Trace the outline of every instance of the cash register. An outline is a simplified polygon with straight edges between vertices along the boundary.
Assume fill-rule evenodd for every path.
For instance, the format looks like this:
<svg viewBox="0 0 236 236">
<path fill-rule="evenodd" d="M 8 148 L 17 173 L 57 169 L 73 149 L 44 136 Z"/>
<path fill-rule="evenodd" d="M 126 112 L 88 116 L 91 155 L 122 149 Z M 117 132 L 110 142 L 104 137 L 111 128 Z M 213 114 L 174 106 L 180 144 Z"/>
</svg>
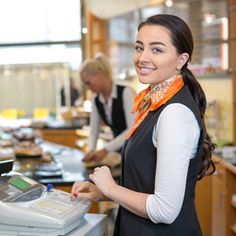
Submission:
<svg viewBox="0 0 236 236">
<path fill-rule="evenodd" d="M 25 176 L 18 174 L 11 174 L 7 172 L 12 171 L 13 161 L 2 161 L 0 164 L 0 235 L 65 235 L 74 230 L 80 224 L 83 217 L 88 211 L 90 206 L 90 202 L 85 200 L 81 200 L 72 201 L 70 198 L 70 194 L 62 191 L 47 187 Z"/>
</svg>

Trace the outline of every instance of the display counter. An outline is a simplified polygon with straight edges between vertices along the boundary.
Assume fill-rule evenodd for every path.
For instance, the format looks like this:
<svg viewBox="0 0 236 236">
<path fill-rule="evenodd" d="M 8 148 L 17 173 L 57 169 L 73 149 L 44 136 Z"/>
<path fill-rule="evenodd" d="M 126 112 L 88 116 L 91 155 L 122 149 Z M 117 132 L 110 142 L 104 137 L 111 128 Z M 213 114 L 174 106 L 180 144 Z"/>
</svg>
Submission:
<svg viewBox="0 0 236 236">
<path fill-rule="evenodd" d="M 41 135 L 44 140 L 55 143 L 63 145 L 74 148 L 76 147 L 77 133 L 76 135 L 77 129 L 81 129 L 84 125 L 88 124 L 88 116 L 84 118 L 71 120 L 72 121 L 54 122 L 56 121 L 50 122 L 41 127 L 40 128 Z"/>
<path fill-rule="evenodd" d="M 47 127 L 40 129 L 42 137 L 45 141 L 47 141 L 63 145 L 73 148 L 77 147 L 76 146 L 77 135 L 76 134 L 77 127 L 70 126 L 72 127 L 66 126 L 68 127 Z"/>
<path fill-rule="evenodd" d="M 229 160 L 226 160 L 215 155 L 213 159 L 216 164 L 216 170 L 215 174 L 204 178 L 197 183 L 196 194 L 196 206 L 200 222 L 204 235 L 215 236 L 236 236 L 236 167 Z M 28 158 L 16 158 L 14 165 L 14 170 L 36 180 L 45 185 L 51 184 L 56 188 L 70 193 L 73 183 L 77 180 L 86 180 L 95 167 L 88 167 L 82 160 L 84 156 L 83 152 L 77 148 L 73 148 L 40 139 L 35 141 L 42 149 L 46 153 L 50 153 L 54 163 L 58 164 L 58 169 L 55 170 L 55 166 L 47 166 L 47 161 L 45 164 L 46 172 L 53 171 L 47 175 L 37 175 L 38 168 L 36 168 L 40 159 L 36 157 Z M 121 174 L 119 163 L 118 165 L 111 166 L 111 170 L 113 177 L 118 181 Z M 102 212 L 99 204 L 94 204 L 90 212 L 97 213 L 106 212 L 107 204 Z M 77 139 L 84 136 L 87 138 L 87 134 L 82 133 L 75 129 L 75 134 Z M 40 171 L 44 172 L 44 169 Z"/>
<path fill-rule="evenodd" d="M 106 215 L 102 214 L 86 214 L 83 220 L 84 221 L 80 223 L 82 224 L 65 236 L 102 236 L 106 235 L 107 231 L 107 228 Z"/>
<path fill-rule="evenodd" d="M 89 174 L 92 173 L 94 168 L 87 168 L 85 164 L 82 160 L 84 156 L 84 153 L 78 149 L 68 147 L 45 141 L 40 141 L 39 145 L 43 150 L 43 151 L 52 155 L 54 162 L 60 164 L 61 168 L 61 175 L 57 176 L 52 173 L 52 177 L 50 179 L 50 175 L 41 176 L 41 178 L 35 175 L 36 171 L 35 167 L 38 163 L 38 159 L 30 158 L 24 158 L 20 159 L 18 158 L 14 165 L 14 170 L 22 173 L 27 176 L 35 179 L 41 183 L 46 184 L 50 183 L 58 187 L 65 187 L 71 188 L 72 184 L 77 180 L 81 180 L 82 181 L 88 179 Z M 114 178 L 118 179 L 120 175 L 120 169 L 118 165 L 111 168 L 112 174 Z M 48 166 L 49 170 L 52 169 L 50 166 Z"/>
</svg>

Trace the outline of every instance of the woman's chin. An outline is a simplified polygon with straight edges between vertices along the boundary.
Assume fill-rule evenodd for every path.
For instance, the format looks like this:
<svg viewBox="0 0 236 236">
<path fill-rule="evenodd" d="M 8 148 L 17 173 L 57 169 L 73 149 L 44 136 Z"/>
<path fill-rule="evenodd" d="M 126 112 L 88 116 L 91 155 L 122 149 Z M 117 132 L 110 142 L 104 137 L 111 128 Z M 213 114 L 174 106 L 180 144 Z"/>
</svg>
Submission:
<svg viewBox="0 0 236 236">
<path fill-rule="evenodd" d="M 138 77 L 139 82 L 143 84 L 149 84 L 151 82 L 149 81 L 148 80 L 141 77 Z"/>
</svg>

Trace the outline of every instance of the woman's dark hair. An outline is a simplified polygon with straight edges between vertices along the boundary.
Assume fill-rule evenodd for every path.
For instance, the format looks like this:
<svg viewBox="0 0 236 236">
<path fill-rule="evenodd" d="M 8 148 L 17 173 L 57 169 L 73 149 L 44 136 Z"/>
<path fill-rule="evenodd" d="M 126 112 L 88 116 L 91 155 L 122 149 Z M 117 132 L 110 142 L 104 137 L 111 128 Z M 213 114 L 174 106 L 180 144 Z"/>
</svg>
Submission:
<svg viewBox="0 0 236 236">
<path fill-rule="evenodd" d="M 183 78 L 185 85 L 188 86 L 189 90 L 197 104 L 199 108 L 203 126 L 203 139 L 204 137 L 203 151 L 201 159 L 201 163 L 199 171 L 198 180 L 207 175 L 213 174 L 215 170 L 215 166 L 212 160 L 212 153 L 215 147 L 215 146 L 212 142 L 210 137 L 207 132 L 204 120 L 204 117 L 207 104 L 205 94 L 203 90 L 197 80 L 193 74 L 188 68 L 188 64 L 191 60 L 191 58 L 193 51 L 193 37 L 190 29 L 186 23 L 180 18 L 176 16 L 167 14 L 159 14 L 150 17 L 146 20 L 140 23 L 138 27 L 138 32 L 144 25 L 159 25 L 164 27 L 169 30 L 172 42 L 176 49 L 179 54 L 188 53 L 189 59 L 182 68 L 180 72 Z"/>
</svg>

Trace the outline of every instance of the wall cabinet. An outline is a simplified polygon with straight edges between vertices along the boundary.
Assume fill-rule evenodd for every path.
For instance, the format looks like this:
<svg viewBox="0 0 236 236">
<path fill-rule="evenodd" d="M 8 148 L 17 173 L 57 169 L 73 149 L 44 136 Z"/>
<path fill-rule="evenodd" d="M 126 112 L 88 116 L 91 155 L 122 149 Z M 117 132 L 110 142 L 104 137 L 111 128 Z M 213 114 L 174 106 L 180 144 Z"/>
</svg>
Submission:
<svg viewBox="0 0 236 236">
<path fill-rule="evenodd" d="M 93 58 L 94 57 L 96 53 L 102 52 L 102 53 L 106 54 L 106 40 L 107 32 L 106 20 L 104 20 L 100 18 L 97 17 L 90 12 L 88 14 L 88 20 L 89 40 L 89 48 L 90 52 L 89 54 L 90 58 Z"/>
<path fill-rule="evenodd" d="M 215 173 L 212 177 L 212 235 L 217 236 L 225 236 L 225 212 L 226 214 L 225 208 L 226 210 L 225 201 L 226 192 L 225 179 L 225 169 L 222 165 L 218 165 Z"/>
<path fill-rule="evenodd" d="M 226 171 L 227 188 L 226 203 L 226 235 L 229 236 L 236 236 L 236 194 L 236 171 L 234 170 L 231 171 Z M 236 170 L 236 167 L 234 167 L 235 168 Z"/>
<path fill-rule="evenodd" d="M 73 148 L 76 148 L 76 139 L 77 141 L 76 129 L 43 129 L 41 130 L 42 134 L 42 138 L 47 141 L 66 146 Z"/>
<path fill-rule="evenodd" d="M 231 164 L 216 157 L 213 159 L 219 164 L 216 164 L 216 171 L 214 175 L 206 177 L 202 180 L 198 182 L 196 190 L 196 200 L 195 202 L 197 211 L 204 236 L 236 236 L 236 204 L 231 200 L 236 193 L 236 167 Z"/>
</svg>

